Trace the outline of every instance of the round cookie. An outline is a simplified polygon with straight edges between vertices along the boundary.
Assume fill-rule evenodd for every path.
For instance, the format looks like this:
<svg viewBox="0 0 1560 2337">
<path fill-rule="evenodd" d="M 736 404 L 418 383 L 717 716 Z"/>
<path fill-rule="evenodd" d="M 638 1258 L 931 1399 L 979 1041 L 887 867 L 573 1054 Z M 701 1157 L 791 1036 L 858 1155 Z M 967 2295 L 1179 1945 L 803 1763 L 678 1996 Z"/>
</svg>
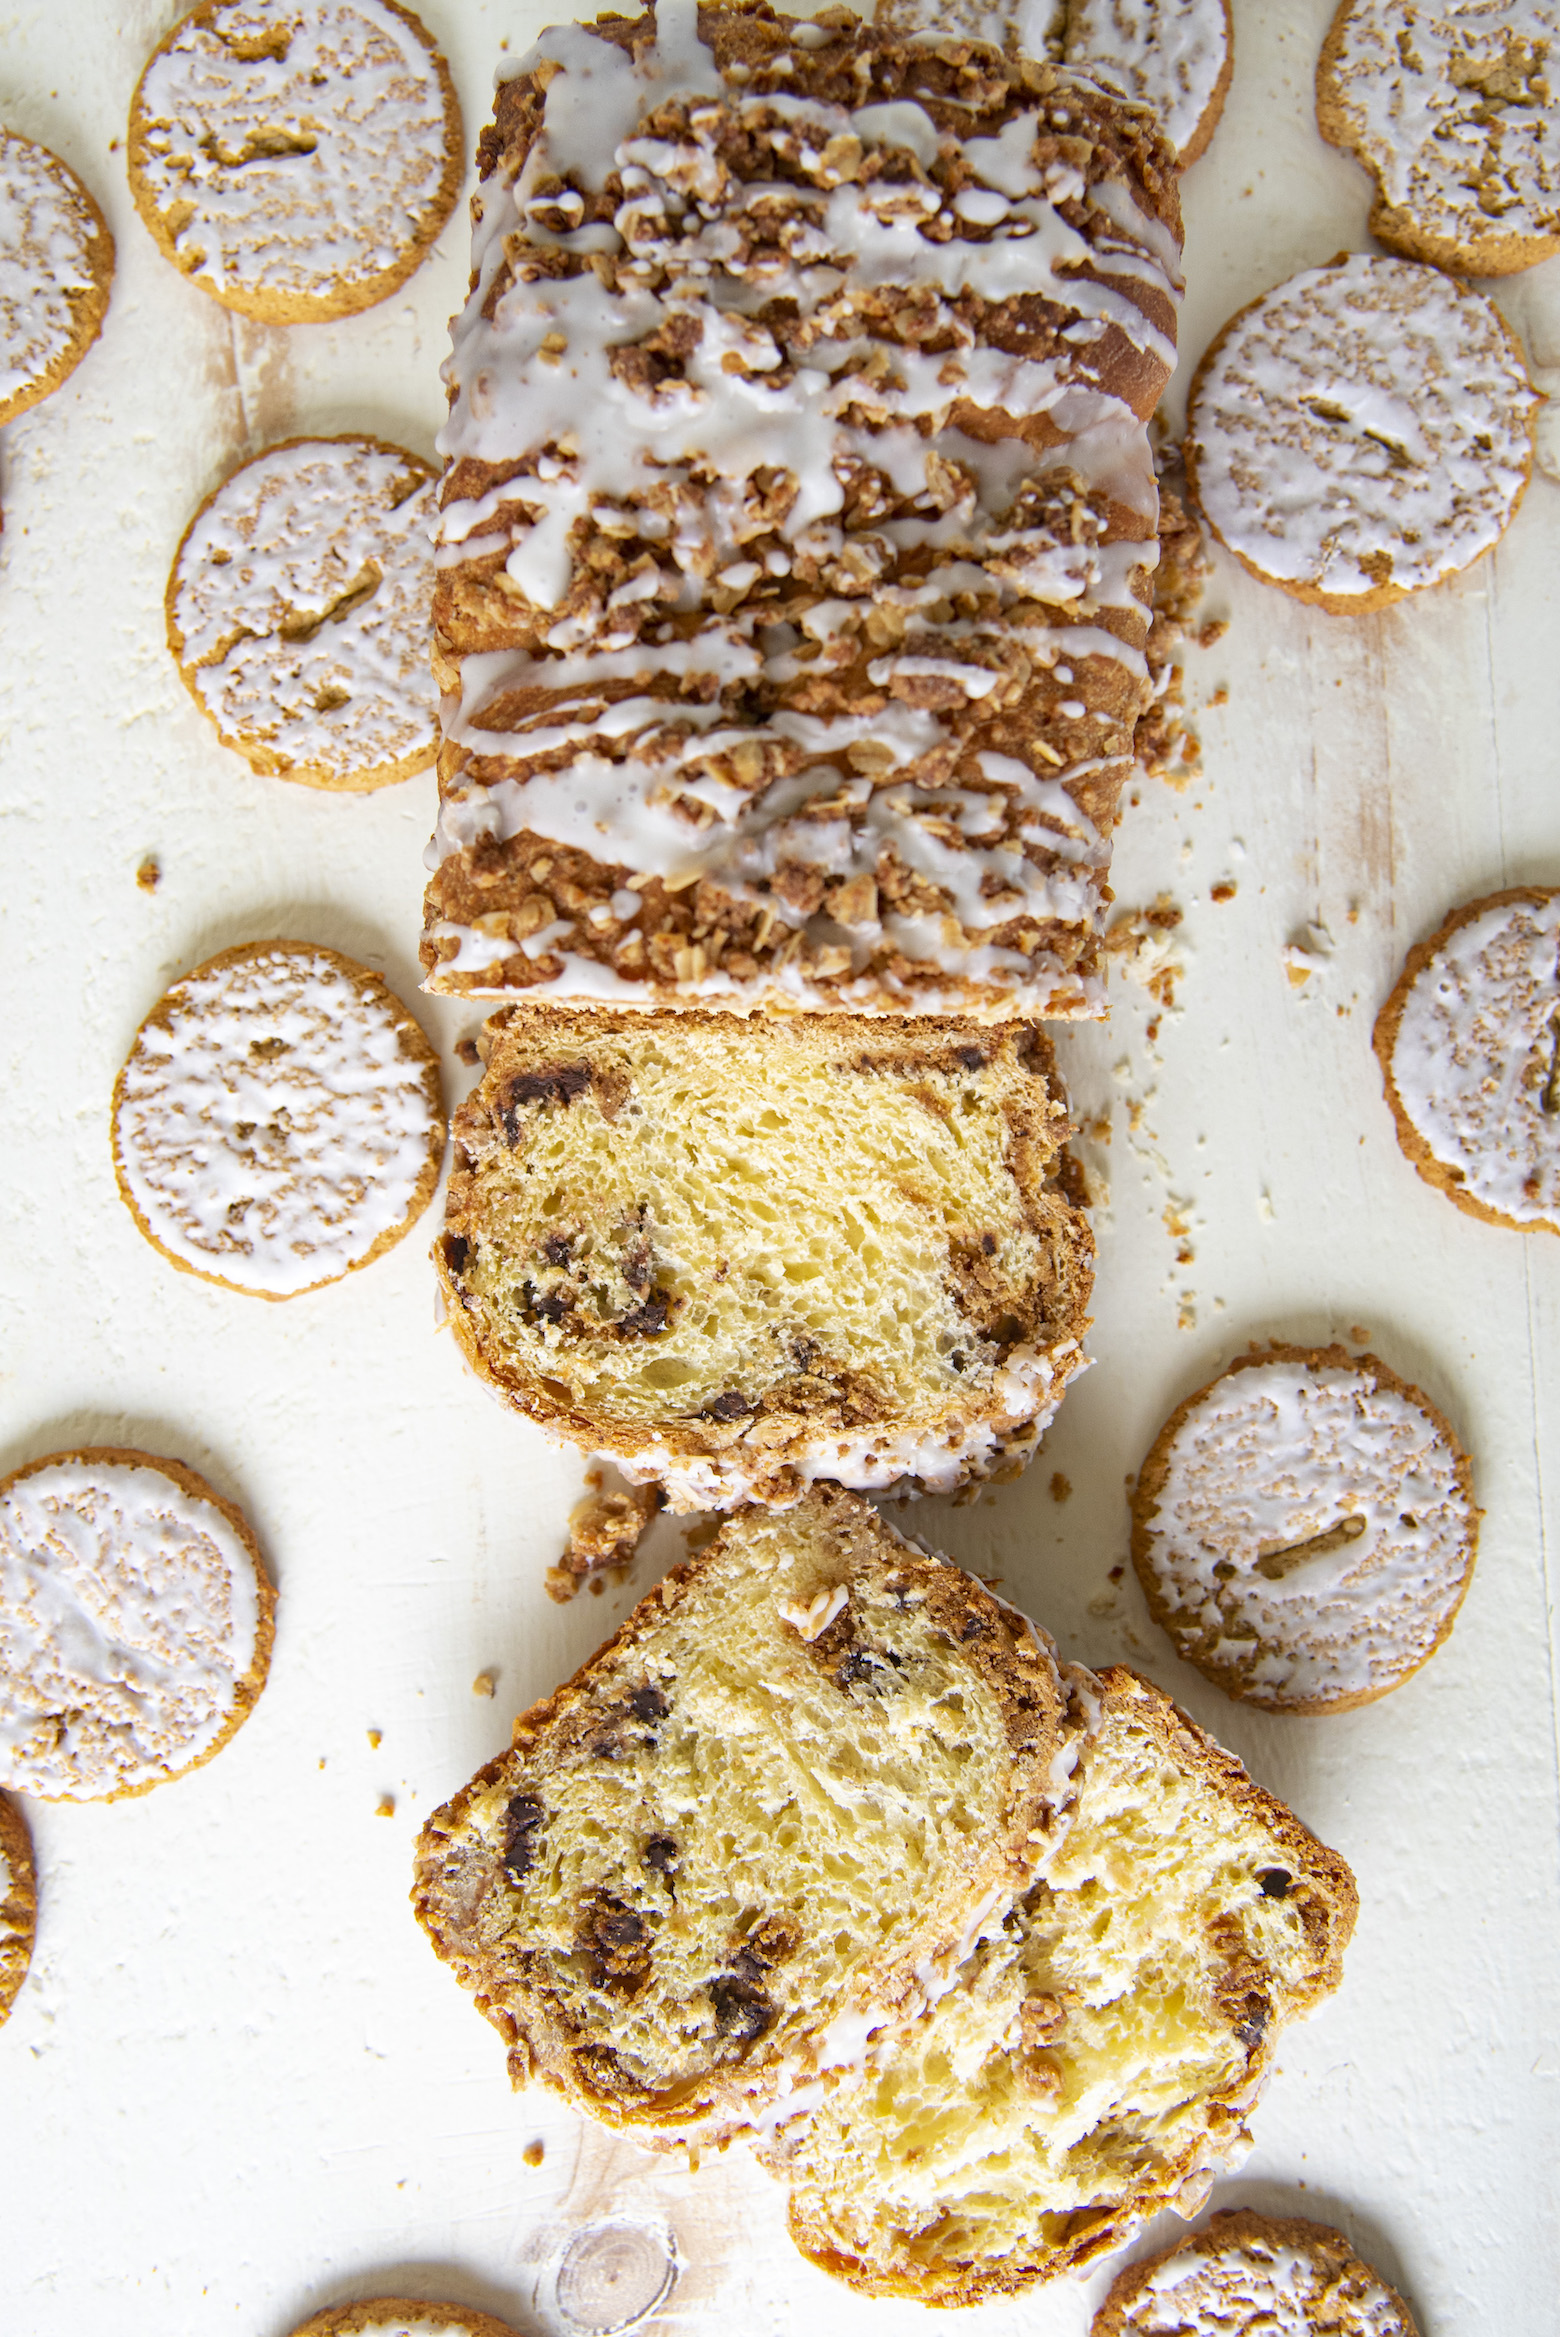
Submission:
<svg viewBox="0 0 1560 2337">
<path fill-rule="evenodd" d="M 436 697 L 429 662 L 433 559 L 430 537 L 438 475 L 433 464 L 375 437 L 284 440 L 243 465 L 208 497 L 189 524 L 174 560 L 165 599 L 168 640 L 183 680 L 226 744 L 244 756 L 255 771 L 329 789 L 365 791 L 401 780 L 433 762 L 437 740 Z"/>
<path fill-rule="evenodd" d="M 0 1480 L 0 1784 L 48 1800 L 99 1800 L 138 1795 L 209 1760 L 245 1721 L 264 1684 L 270 1657 L 275 1598 L 251 1530 L 239 1512 L 183 1463 L 120 1448 L 86 1448 L 49 1456 Z"/>
<path fill-rule="evenodd" d="M 459 109 L 447 66 L 418 18 L 394 0 L 204 0 L 174 26 L 147 62 L 132 101 L 128 140 L 129 181 L 135 203 L 159 247 L 181 272 L 229 309 L 270 324 L 308 322 L 358 313 L 385 298 L 419 266 L 453 209 L 462 175 L 464 142 Z"/>
<path fill-rule="evenodd" d="M 519 2337 L 512 2325 L 488 2314 L 455 2304 L 399 2298 L 378 2298 L 330 2308 L 310 2318 L 293 2332 L 291 2337 Z"/>
<path fill-rule="evenodd" d="M 1302 272 L 1237 312 L 1212 343 L 1192 381 L 1184 452 L 1190 492 L 1218 538 L 1253 575 L 1334 614 L 1380 609 L 1468 567 L 1496 544 L 1520 504 L 1533 465 L 1530 419 L 1536 400 L 1519 347 L 1491 300 L 1433 269 L 1403 260 L 1354 254 Z"/>
<path fill-rule="evenodd" d="M 1376 1021 L 1373 1040 L 1401 1148 L 1423 1178 L 1475 1218 L 1523 1230 L 1560 1231 L 1560 888 L 1516 888 L 1496 893 L 1458 908 L 1429 939 L 1415 946 Z"/>
<path fill-rule="evenodd" d="M 1560 252 L 1560 85 L 1553 77 L 1560 25 L 1558 0 L 1415 0 L 1342 0 L 1322 48 L 1316 83 L 1318 125 L 1326 141 L 1353 154 L 1377 181 L 1369 229 L 1384 245 L 1415 259 L 1474 276 L 1506 275 Z"/>
<path fill-rule="evenodd" d="M 1324 2330 L 1332 2337 L 1418 2337 L 1406 2302 L 1354 2253 L 1342 2233 L 1301 2218 L 1272 2218 L 1238 2208 L 1214 2214 L 1205 2228 L 1119 2273 L 1093 2321 L 1091 2337 L 1271 2337 L 1306 2337 Z"/>
<path fill-rule="evenodd" d="M 0 127 L 0 427 L 5 425 L 62 385 L 98 336 L 108 307 L 115 255 L 112 237 L 97 203 L 74 173 L 48 149 Z"/>
<path fill-rule="evenodd" d="M 1472 1573 L 1479 1521 L 1468 1459 L 1436 1406 L 1371 1355 L 1277 1345 L 1247 1356 L 1177 1407 L 1156 1437 L 1132 1493 L 1132 1558 L 1151 1611 L 1180 1654 L 1232 1697 L 1272 1712 L 1319 1714 L 1348 1710 L 1384 1695 L 1422 1666 L 1450 1632 Z"/>
<path fill-rule="evenodd" d="M 437 1058 L 418 1025 L 377 975 L 327 947 L 272 940 L 229 949 L 176 982 L 146 1017 L 114 1088 L 111 1141 L 120 1189 L 142 1232 L 175 1265 L 232 1289 L 278 1301 L 319 1287 L 369 1263 L 401 1239 L 433 1198 L 446 1134 Z"/>
<path fill-rule="evenodd" d="M 1185 169 L 1205 152 L 1221 115 L 1234 68 L 1233 29 L 1227 0 L 1068 0 L 1060 53 L 1065 61 L 1150 107 L 1156 112 Z"/>
<path fill-rule="evenodd" d="M 29 1831 L 20 1808 L 0 1793 L 0 2025 L 7 2019 L 28 1970 L 34 1941 L 36 1914 L 35 1870 Z"/>
</svg>

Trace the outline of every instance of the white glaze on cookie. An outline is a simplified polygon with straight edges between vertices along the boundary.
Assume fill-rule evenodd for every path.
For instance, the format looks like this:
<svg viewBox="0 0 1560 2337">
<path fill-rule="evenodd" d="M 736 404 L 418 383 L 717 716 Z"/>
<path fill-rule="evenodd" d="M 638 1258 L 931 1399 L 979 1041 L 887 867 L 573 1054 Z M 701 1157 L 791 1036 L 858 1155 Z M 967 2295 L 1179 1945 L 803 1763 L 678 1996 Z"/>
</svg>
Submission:
<svg viewBox="0 0 1560 2337">
<path fill-rule="evenodd" d="M 1560 1229 L 1560 1081 L 1555 1077 L 1560 1036 L 1560 891 L 1537 901 L 1518 899 L 1494 905 L 1442 938 L 1407 990 L 1391 1052 L 1390 1077 L 1403 1111 L 1434 1161 L 1452 1171 L 1462 1192 L 1519 1225 Z"/>
<path fill-rule="evenodd" d="M 1307 2337 L 1324 2327 L 1342 2337 L 1417 2337 L 1400 2298 L 1333 2233 L 1316 2232 L 1330 2247 L 1281 2236 L 1294 2225 L 1275 2225 L 1271 2233 L 1258 2230 L 1259 2218 L 1242 2216 L 1239 2235 L 1221 2232 L 1217 2218 L 1208 2233 L 1191 2237 L 1158 2264 L 1124 2310 L 1109 2322 L 1113 2337 L 1189 2337 L 1192 2331 L 1219 2337 Z"/>
<path fill-rule="evenodd" d="M 175 983 L 140 1031 L 116 1093 L 114 1132 L 116 1164 L 142 1226 L 174 1259 L 239 1289 L 282 1298 L 337 1279 L 402 1230 L 430 1192 L 443 1132 L 427 1058 L 404 1011 L 377 979 L 327 951 L 280 942 L 229 955 Z"/>
<path fill-rule="evenodd" d="M 1456 250 L 1471 256 L 1492 238 L 1533 238 L 1532 260 L 1542 258 L 1560 240 L 1560 88 L 1555 75 L 1560 53 L 1560 7 L 1552 0 L 1424 0 L 1349 0 L 1329 39 L 1321 92 L 1336 104 L 1351 145 L 1378 181 L 1382 205 L 1404 219 L 1384 240 L 1423 237 L 1448 248 L 1434 254 L 1444 265 L 1458 265 Z"/>
<path fill-rule="evenodd" d="M 137 196 L 151 206 L 170 235 L 181 266 L 211 294 L 240 306 L 255 295 L 278 295 L 324 317 L 356 304 L 382 279 L 399 281 L 412 246 L 435 233 L 448 209 L 450 152 L 444 88 L 430 45 L 413 19 L 377 0 L 216 0 L 189 15 L 147 65 L 131 116 Z"/>
<path fill-rule="evenodd" d="M 99 1799 L 145 1787 L 198 1763 L 230 1726 L 259 1648 L 261 1605 L 254 1558 L 224 1514 L 154 1467 L 83 1458 L 51 1463 L 13 1482 L 0 1497 L 0 1781 L 18 1791 L 58 1799 Z"/>
<path fill-rule="evenodd" d="M 1278 1360 L 1236 1369 L 1194 1399 L 1166 1447 L 1156 1447 L 1136 1560 L 1180 1653 L 1251 1701 L 1275 1711 L 1373 1696 L 1397 1684 L 1430 1655 L 1461 1599 L 1472 1563 L 1476 1516 L 1459 1474 L 1460 1457 L 1439 1422 L 1362 1361 L 1356 1368 Z"/>
<path fill-rule="evenodd" d="M 1157 496 L 1142 423 L 1093 356 L 1110 334 L 1153 367 L 1174 363 L 1161 317 L 1179 299 L 1178 245 L 1117 178 L 1087 188 L 1077 170 L 1033 161 L 1037 133 L 1066 115 L 1066 90 L 990 135 L 957 139 L 908 99 L 858 108 L 722 84 L 709 51 L 665 9 L 661 46 L 638 60 L 580 27 L 550 31 L 515 71 L 549 69 L 543 123 L 518 178 L 496 170 L 475 198 L 474 291 L 455 329 L 443 450 L 453 461 L 528 467 L 481 496 L 446 495 L 437 558 L 446 572 L 502 556 L 520 647 L 466 654 L 444 710 L 443 806 L 432 864 L 526 833 L 683 888 L 704 876 L 799 940 L 826 923 L 836 989 L 820 990 L 803 949 L 757 987 L 710 962 L 678 968 L 678 995 L 866 1006 L 934 1003 L 927 987 L 886 996 L 880 958 L 894 950 L 953 1003 L 968 982 L 1072 1013 L 1099 1005 L 1099 985 L 991 937 L 1015 915 L 1093 927 L 1108 850 L 1077 802 L 1078 785 L 1115 764 L 1115 721 L 1092 707 L 1147 683 L 1136 627 L 1157 546 L 1070 516 L 1090 491 L 1149 525 Z M 528 994 L 629 996 L 642 986 L 590 961 L 567 914 L 519 935 L 433 918 L 434 986 L 465 986 L 508 959 L 549 957 L 564 968 Z M 1018 659 L 1064 684 L 1066 746 L 974 758 L 961 747 L 971 708 L 999 705 Z M 864 679 L 875 705 L 859 717 L 780 710 L 758 722 L 727 702 L 755 684 L 781 694 L 828 668 L 869 605 L 884 632 Z M 1013 355 L 968 319 L 1026 294 L 1056 302 L 1073 318 L 1066 358 Z M 898 287 L 945 318 L 954 355 L 878 347 L 851 303 Z M 581 521 L 657 546 L 603 605 L 580 606 Z M 844 480 L 866 466 L 932 510 L 866 530 L 847 513 Z M 769 575 L 820 572 L 826 586 L 793 627 L 748 594 L 761 571 L 746 549 L 759 534 Z M 781 234 L 755 246 L 751 217 L 826 152 L 841 159 Z M 1012 435 L 989 445 L 952 425 L 959 405 L 1004 417 L 1046 415 L 1058 444 L 1044 455 Z M 652 333 L 687 339 L 675 379 L 639 381 L 625 364 Z M 1071 476 L 1063 517 L 1014 516 L 1023 489 L 1050 468 Z M 776 875 L 794 865 L 815 872 L 849 904 L 826 920 Z M 876 880 L 892 855 L 932 892 L 910 911 L 880 901 Z M 958 145 L 978 180 L 947 203 L 928 169 Z M 792 301 L 806 348 L 783 347 L 757 312 Z M 761 470 L 795 490 L 757 525 L 748 506 Z M 615 171 L 623 187 L 610 221 L 573 224 Z M 720 147 L 733 116 L 750 140 L 740 178 Z M 923 547 L 928 563 L 912 584 L 888 572 Z M 574 275 L 527 274 L 529 255 L 579 269 Z M 683 109 L 675 128 L 641 126 L 655 106 Z M 599 692 L 627 680 L 642 688 L 603 707 Z M 1087 200 L 1087 236 L 1062 210 Z M 632 897 L 597 929 L 633 919 Z"/>
<path fill-rule="evenodd" d="M 437 702 L 428 663 L 432 556 L 428 541 L 437 476 L 419 460 L 372 439 L 299 440 L 268 450 L 231 476 L 196 517 L 180 548 L 167 594 L 170 635 L 182 672 L 221 735 L 262 770 L 327 786 L 363 787 L 433 760 Z"/>
<path fill-rule="evenodd" d="M 1469 565 L 1499 540 L 1523 492 L 1531 456 L 1529 420 L 1535 400 L 1518 352 L 1491 301 L 1433 269 L 1410 261 L 1354 255 L 1340 263 L 1304 271 L 1238 315 L 1209 356 L 1194 388 L 1187 436 L 1198 502 L 1222 542 L 1266 578 L 1342 598 L 1371 595 L 1385 585 L 1416 591 Z"/>
<path fill-rule="evenodd" d="M 78 335 L 78 323 L 70 295 L 89 292 L 98 281 L 92 265 L 92 246 L 102 231 L 73 174 L 48 150 L 0 127 L 0 412 L 39 384 L 66 355 Z"/>
</svg>

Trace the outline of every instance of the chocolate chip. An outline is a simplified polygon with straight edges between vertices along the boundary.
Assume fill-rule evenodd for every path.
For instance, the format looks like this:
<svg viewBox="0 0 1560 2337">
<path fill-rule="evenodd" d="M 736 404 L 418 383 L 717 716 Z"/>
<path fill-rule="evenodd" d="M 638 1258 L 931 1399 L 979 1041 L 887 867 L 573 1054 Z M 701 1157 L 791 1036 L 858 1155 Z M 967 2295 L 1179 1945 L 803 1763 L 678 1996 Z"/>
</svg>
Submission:
<svg viewBox="0 0 1560 2337">
<path fill-rule="evenodd" d="M 561 1233 L 553 1233 L 545 1236 L 540 1245 L 540 1254 L 544 1262 L 555 1267 L 567 1266 L 572 1253 L 572 1237 Z"/>
<path fill-rule="evenodd" d="M 680 1861 L 680 1852 L 675 1839 L 667 1835 L 655 1835 L 647 1841 L 643 1854 L 644 1865 L 669 1881 Z"/>
<path fill-rule="evenodd" d="M 577 1944 L 592 1956 L 592 1976 L 595 1984 L 621 1994 L 634 1995 L 649 1973 L 653 1954 L 649 1932 L 642 1917 L 614 1896 L 603 1892 L 583 1909 Z"/>
<path fill-rule="evenodd" d="M 961 1642 L 966 1643 L 973 1639 L 986 1635 L 990 1628 L 988 1621 L 980 1615 L 972 1611 L 966 1615 L 960 1633 Z"/>
<path fill-rule="evenodd" d="M 1278 1867 L 1260 1870 L 1257 1877 L 1263 1895 L 1270 1898 L 1282 1899 L 1288 1896 L 1294 1878 L 1288 1871 Z"/>
<path fill-rule="evenodd" d="M 652 1724 L 666 1717 L 670 1708 L 666 1698 L 655 1685 L 647 1685 L 634 1691 L 629 1698 L 629 1709 L 636 1719 L 647 1724 Z"/>
<path fill-rule="evenodd" d="M 586 1091 L 591 1082 L 591 1067 L 586 1063 L 571 1063 L 513 1075 L 506 1083 L 497 1100 L 496 1109 L 511 1151 L 519 1144 L 522 1129 L 521 1108 L 528 1104 L 548 1104 L 569 1105 Z"/>
<path fill-rule="evenodd" d="M 954 1050 L 954 1059 L 960 1068 L 966 1071 L 975 1072 L 985 1067 L 988 1058 L 985 1049 L 972 1044 L 958 1047 Z"/>
<path fill-rule="evenodd" d="M 734 1391 L 727 1391 L 718 1396 L 702 1409 L 701 1417 L 724 1423 L 749 1416 L 754 1408 L 745 1397 Z"/>
<path fill-rule="evenodd" d="M 443 1253 L 446 1264 L 452 1274 L 458 1276 L 465 1270 L 470 1252 L 470 1244 L 467 1238 L 459 1234 L 447 1233 L 443 1238 Z"/>
<path fill-rule="evenodd" d="M 873 1683 L 876 1675 L 887 1668 L 881 1657 L 861 1648 L 852 1648 L 835 1670 L 834 1677 L 837 1685 L 843 1690 L 860 1683 Z"/>
<path fill-rule="evenodd" d="M 505 1835 L 501 1866 L 507 1879 L 518 1887 L 534 1865 L 537 1841 L 546 1820 L 545 1806 L 536 1795 L 520 1793 L 510 1801 L 505 1814 Z"/>
<path fill-rule="evenodd" d="M 1235 2024 L 1235 2035 L 1249 2050 L 1261 2042 L 1271 2017 L 1271 2008 L 1267 1998 L 1258 1992 L 1252 1991 L 1244 1998 L 1242 2009 L 1245 2017 Z"/>
<path fill-rule="evenodd" d="M 624 1336 L 641 1337 L 658 1336 L 667 1329 L 671 1303 L 668 1294 L 658 1291 L 620 1319 L 616 1327 Z"/>
<path fill-rule="evenodd" d="M 718 1977 L 709 1984 L 718 2033 L 724 2037 L 733 2037 L 744 2043 L 755 2041 L 766 2033 L 777 2017 L 776 2008 L 765 1992 L 734 1971 Z"/>
</svg>

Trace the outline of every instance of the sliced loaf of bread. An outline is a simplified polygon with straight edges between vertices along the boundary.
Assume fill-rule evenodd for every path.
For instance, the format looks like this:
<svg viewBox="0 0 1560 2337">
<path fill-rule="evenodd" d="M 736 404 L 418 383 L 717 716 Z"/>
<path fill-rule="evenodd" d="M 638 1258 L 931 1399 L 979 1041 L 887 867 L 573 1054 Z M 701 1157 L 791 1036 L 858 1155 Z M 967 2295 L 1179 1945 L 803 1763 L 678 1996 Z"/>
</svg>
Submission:
<svg viewBox="0 0 1560 2337">
<path fill-rule="evenodd" d="M 455 1119 L 456 1159 L 435 1259 L 454 1331 L 471 1366 L 512 1407 L 642 1480 L 659 1478 L 679 1509 L 790 1502 L 815 1477 L 870 1489 L 902 1478 L 938 1490 L 1022 1461 L 1081 1365 L 1094 1251 L 1066 1153 L 1067 1111 L 1047 1040 L 1033 1027 L 826 1016 L 745 1022 L 729 1015 L 514 1007 L 488 1022 L 485 1078 Z"/>
<path fill-rule="evenodd" d="M 730 1521 L 706 1552 L 666 1577 L 571 1682 L 516 1721 L 513 1744 L 427 1822 L 419 1847 L 413 1905 L 435 1946 L 506 2040 L 516 2084 L 534 2075 L 603 2121 L 714 2140 L 821 2092 L 867 2030 L 924 2002 L 962 1964 L 981 1925 L 1022 1891 L 1045 1847 L 1064 1776 L 1061 1685 L 1051 1646 L 970 1576 L 904 1541 L 855 1495 L 820 1485 L 785 1513 L 751 1509 Z"/>
<path fill-rule="evenodd" d="M 857 2066 L 807 2117 L 776 2131 L 765 2155 L 790 2185 L 792 2236 L 811 2259 L 862 2290 L 944 2306 L 966 2306 L 1081 2267 L 1122 2247 L 1147 2218 L 1168 2205 L 1195 2214 L 1217 2169 L 1239 2157 L 1249 2140 L 1243 2123 L 1269 2073 L 1279 2032 L 1336 1988 L 1357 1905 L 1349 1868 L 1153 1686 L 1122 1667 L 1096 1676 L 1068 1665 L 1074 1799 L 1039 1875 L 989 1927 L 952 1986 L 925 2014 L 866 2040 Z"/>
</svg>

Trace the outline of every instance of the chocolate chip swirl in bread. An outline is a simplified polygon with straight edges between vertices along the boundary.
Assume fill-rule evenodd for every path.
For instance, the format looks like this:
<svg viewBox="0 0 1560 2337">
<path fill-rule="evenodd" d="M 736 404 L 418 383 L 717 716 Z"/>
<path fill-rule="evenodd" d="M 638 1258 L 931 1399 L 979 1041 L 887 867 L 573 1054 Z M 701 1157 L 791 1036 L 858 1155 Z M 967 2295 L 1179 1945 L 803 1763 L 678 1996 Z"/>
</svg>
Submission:
<svg viewBox="0 0 1560 2337">
<path fill-rule="evenodd" d="M 423 960 L 434 990 L 648 1003 L 1079 1016 L 1102 1006 L 1098 938 L 1116 809 L 1149 685 L 1144 661 L 1158 496 L 1144 428 L 1174 363 L 1180 232 L 1174 157 L 1146 112 L 1074 73 L 950 35 L 904 39 L 835 9 L 803 25 L 755 0 L 705 8 L 664 0 L 660 13 L 548 31 L 503 84 L 480 151 L 472 294 L 455 330 L 434 617 L 444 731 Z"/>
</svg>

